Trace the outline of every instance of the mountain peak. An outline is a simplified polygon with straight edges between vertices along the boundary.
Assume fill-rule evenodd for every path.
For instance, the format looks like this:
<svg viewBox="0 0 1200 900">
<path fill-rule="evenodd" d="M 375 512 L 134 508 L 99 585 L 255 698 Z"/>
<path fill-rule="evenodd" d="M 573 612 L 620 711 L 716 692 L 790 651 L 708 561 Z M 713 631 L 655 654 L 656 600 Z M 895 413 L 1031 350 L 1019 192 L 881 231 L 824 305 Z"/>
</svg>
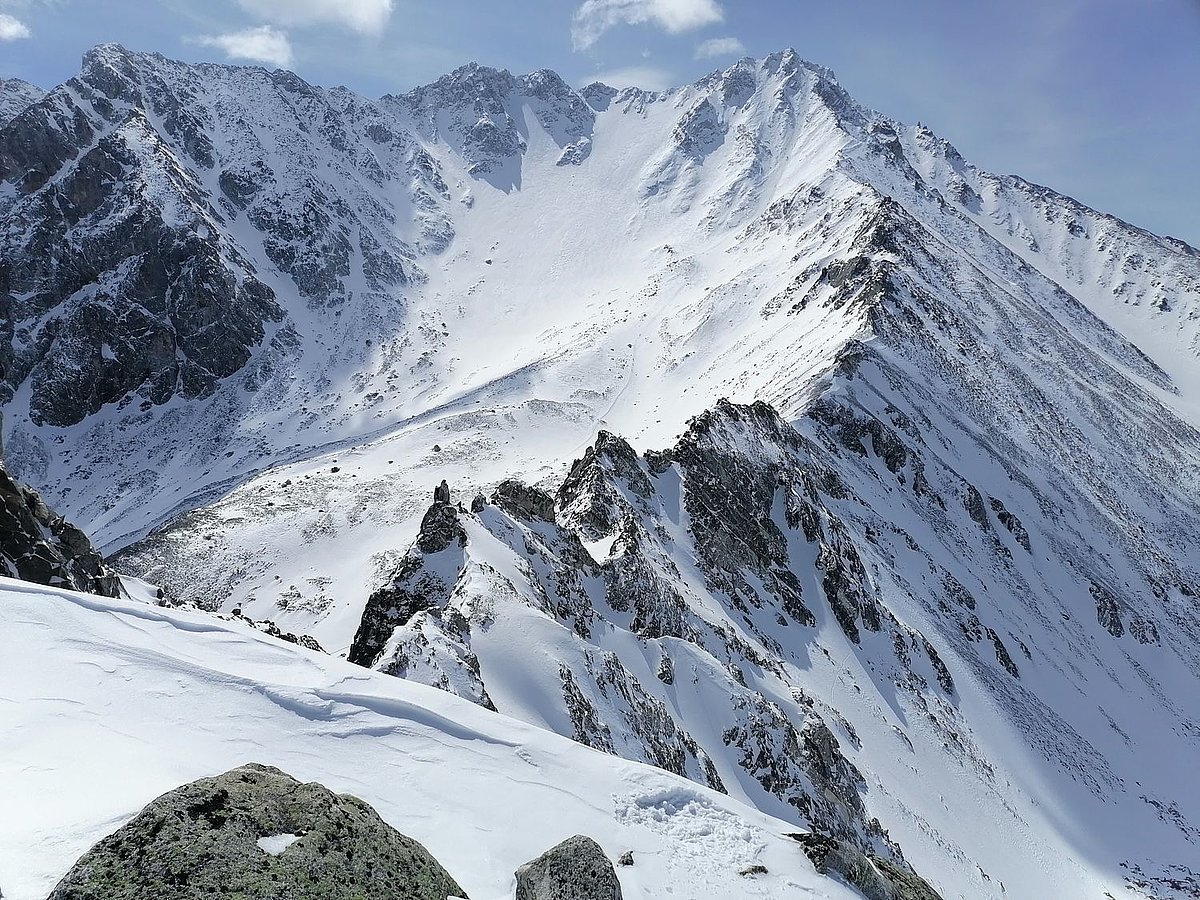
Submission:
<svg viewBox="0 0 1200 900">
<path fill-rule="evenodd" d="M 43 89 L 20 79 L 0 79 L 0 129 L 23 111 L 43 98 L 46 93 Z"/>
</svg>

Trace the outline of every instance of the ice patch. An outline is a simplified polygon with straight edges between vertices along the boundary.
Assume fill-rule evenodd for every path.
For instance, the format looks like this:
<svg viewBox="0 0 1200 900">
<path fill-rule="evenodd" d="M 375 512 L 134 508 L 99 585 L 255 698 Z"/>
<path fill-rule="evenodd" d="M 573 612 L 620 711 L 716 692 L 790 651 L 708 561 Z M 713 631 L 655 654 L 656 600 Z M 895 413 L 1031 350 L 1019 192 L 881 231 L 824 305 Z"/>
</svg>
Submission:
<svg viewBox="0 0 1200 900">
<path fill-rule="evenodd" d="M 274 856 L 279 856 L 289 847 L 300 839 L 299 835 L 291 834 L 281 834 L 272 836 L 265 836 L 258 839 L 257 844 L 259 848 L 269 855 Z"/>
</svg>

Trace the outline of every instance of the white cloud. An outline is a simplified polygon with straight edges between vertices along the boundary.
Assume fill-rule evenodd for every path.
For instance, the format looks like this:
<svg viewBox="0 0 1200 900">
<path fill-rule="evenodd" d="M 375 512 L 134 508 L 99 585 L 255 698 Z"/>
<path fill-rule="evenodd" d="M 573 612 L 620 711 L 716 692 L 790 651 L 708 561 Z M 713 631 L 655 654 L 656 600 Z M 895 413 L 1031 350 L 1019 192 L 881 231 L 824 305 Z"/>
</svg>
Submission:
<svg viewBox="0 0 1200 900">
<path fill-rule="evenodd" d="M 673 86 L 673 76 L 667 70 L 646 66 L 631 66 L 597 73 L 586 78 L 585 83 L 600 82 L 614 88 L 637 87 L 654 91 L 661 91 Z"/>
<path fill-rule="evenodd" d="M 722 21 L 725 15 L 716 0 L 586 0 L 575 13 L 572 28 L 572 36 L 575 49 L 580 50 L 590 47 L 608 30 L 621 24 L 654 24 L 671 33 L 679 33 Z"/>
<path fill-rule="evenodd" d="M 30 29 L 22 22 L 11 15 L 0 13 L 0 41 L 10 41 L 27 38 L 31 37 Z"/>
<path fill-rule="evenodd" d="M 293 59 L 292 47 L 287 35 L 267 25 L 230 33 L 200 37 L 195 40 L 199 45 L 220 48 L 230 59 L 262 62 L 282 68 L 290 67 Z"/>
<path fill-rule="evenodd" d="M 738 55 L 746 55 L 746 46 L 737 37 L 722 37 L 707 40 L 698 45 L 695 52 L 695 58 L 699 60 Z"/>
<path fill-rule="evenodd" d="M 385 29 L 393 10 L 395 0 L 237 0 L 240 6 L 247 11 L 272 24 L 287 26 L 301 26 L 319 23 L 339 24 L 357 32 L 368 34 L 379 34 Z"/>
</svg>

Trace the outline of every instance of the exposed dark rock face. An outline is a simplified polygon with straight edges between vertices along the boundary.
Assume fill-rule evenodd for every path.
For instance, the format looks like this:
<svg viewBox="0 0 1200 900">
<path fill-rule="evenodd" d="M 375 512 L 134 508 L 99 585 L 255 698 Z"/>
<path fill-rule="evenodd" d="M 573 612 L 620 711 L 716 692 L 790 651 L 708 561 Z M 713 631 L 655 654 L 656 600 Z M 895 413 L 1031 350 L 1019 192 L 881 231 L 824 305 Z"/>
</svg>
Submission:
<svg viewBox="0 0 1200 900">
<path fill-rule="evenodd" d="M 595 118 L 595 111 L 555 73 L 545 69 L 522 76 L 472 63 L 462 67 L 436 81 L 403 95 L 383 97 L 382 103 L 412 119 L 417 130 L 427 137 L 442 140 L 454 147 L 469 166 L 469 173 L 507 191 L 520 184 L 521 161 L 527 147 L 524 135 L 523 107 L 527 105 L 563 152 L 558 165 L 576 165 L 587 159 Z"/>
<path fill-rule="evenodd" d="M 152 128 L 146 111 L 164 115 L 202 161 L 212 162 L 201 130 L 162 81 L 147 83 L 133 58 L 111 47 L 89 53 L 82 74 L 10 122 L 0 133 L 0 181 L 19 181 L 24 194 L 3 211 L 9 227 L 0 230 L 5 260 L 0 288 L 9 294 L 5 327 L 15 352 L 0 368 L 5 400 L 27 377 L 33 379 L 30 419 L 36 424 L 71 425 L 109 403 L 129 402 L 133 394 L 156 406 L 179 394 L 193 399 L 211 394 L 218 380 L 241 370 L 264 337 L 266 324 L 283 316 L 271 289 L 257 279 L 252 265 L 221 237 L 221 217 L 210 205 L 199 182 L 181 165 L 170 145 Z M 146 180 L 121 178 L 128 171 L 143 171 Z"/>
<path fill-rule="evenodd" d="M 554 499 L 544 492 L 515 480 L 508 479 L 500 483 L 493 494 L 492 502 L 515 517 L 527 520 L 535 520 L 554 523 L 555 515 Z"/>
<path fill-rule="evenodd" d="M 860 793 L 866 785 L 862 775 L 843 755 L 836 739 L 823 722 L 814 720 L 797 729 L 779 707 L 762 698 L 743 701 L 744 724 L 727 729 L 724 735 L 726 744 L 741 751 L 741 766 L 756 778 L 768 792 L 785 800 L 815 826 L 845 835 L 858 835 L 860 840 L 868 840 L 873 828 L 865 819 L 865 808 Z"/>
<path fill-rule="evenodd" d="M 435 500 L 423 518 L 418 537 L 391 574 L 386 584 L 370 595 L 348 655 L 350 662 L 374 667 L 386 673 L 423 682 L 464 697 L 490 710 L 495 708 L 483 682 L 479 660 L 470 648 L 471 624 L 468 617 L 450 603 L 466 559 L 467 535 L 460 520 L 460 509 L 450 501 L 450 488 L 444 480 L 434 491 Z"/>
<path fill-rule="evenodd" d="M 411 280 L 415 249 L 395 235 L 396 212 L 379 199 L 393 179 L 401 181 L 420 221 L 415 239 L 435 249 L 449 241 L 449 227 L 436 208 L 446 189 L 435 164 L 408 136 L 384 126 L 393 116 L 345 92 L 323 91 L 288 73 L 183 64 L 105 44 L 87 53 L 79 75 L 42 97 L 0 84 L 0 182 L 10 185 L 0 196 L 0 373 L 0 403 L 8 402 L 24 382 L 33 385 L 27 415 L 33 425 L 75 425 L 108 404 L 144 412 L 173 398 L 205 399 L 272 349 L 285 356 L 289 343 L 271 343 L 296 306 L 331 308 L 353 299 L 348 284 L 360 279 L 365 316 Z M 255 117 L 270 120 L 270 147 L 264 145 Z M 281 298 L 270 283 L 277 275 L 290 281 Z M 250 376 L 243 382 L 250 391 L 261 386 Z M 230 101 L 231 94 L 245 96 L 245 106 Z"/>
<path fill-rule="evenodd" d="M 613 865 L 601 847 L 591 838 L 579 834 L 557 845 L 538 858 L 520 867 L 516 873 L 516 900 L 622 900 L 622 890 Z"/>
<path fill-rule="evenodd" d="M 929 689 L 953 695 L 953 677 L 930 642 L 886 613 L 851 530 L 830 501 L 846 495 L 837 475 L 816 461 L 817 449 L 764 404 L 742 406 L 721 402 L 713 412 L 695 419 L 674 449 L 640 458 L 625 442 L 605 432 L 571 468 L 555 499 L 515 481 L 503 482 L 491 500 L 466 512 L 438 497 L 389 583 L 370 598 L 350 659 L 448 690 L 490 706 L 485 682 L 505 675 L 479 666 L 496 616 L 524 616 L 528 606 L 568 628 L 572 653 L 559 659 L 557 684 L 545 685 L 546 701 L 564 706 L 571 738 L 595 748 L 650 763 L 722 791 L 732 777 L 745 786 L 748 774 L 765 794 L 791 806 L 796 817 L 868 851 L 904 858 L 865 809 L 865 779 L 843 754 L 838 736 L 785 670 L 794 653 L 780 642 L 780 628 L 794 629 L 796 648 L 811 638 L 821 605 L 855 643 L 882 631 L 894 678 L 918 696 Z M 707 745 L 688 730 L 679 697 L 702 690 L 710 736 Z M 592 640 L 615 631 L 645 646 L 631 657 Z M 476 557 L 472 535 L 488 535 L 487 563 Z M 508 573 L 496 570 L 497 546 L 508 549 Z M 645 652 L 653 653 L 649 677 L 642 677 Z M 782 693 L 796 700 L 786 708 L 774 699 Z M 680 515 L 687 528 L 668 525 Z"/>
<path fill-rule="evenodd" d="M 1098 623 L 1114 637 L 1118 638 L 1124 635 L 1125 629 L 1121 614 L 1121 607 L 1117 598 L 1108 590 L 1101 585 L 1094 583 L 1090 585 L 1090 592 L 1095 602 Z"/>
<path fill-rule="evenodd" d="M 264 900 L 285 897 L 295 900 L 348 900 L 365 897 L 387 897 L 399 900 L 443 900 L 467 895 L 422 845 L 384 823 L 370 806 L 353 796 L 335 794 L 317 783 L 302 784 L 274 767 L 249 764 L 219 776 L 201 779 L 160 796 L 128 823 L 87 852 L 51 893 L 50 900 L 181 900 L 217 896 Z"/>
<path fill-rule="evenodd" d="M 635 453 L 628 442 L 601 429 L 593 446 L 589 447 L 581 459 L 574 461 L 566 478 L 558 491 L 557 502 L 584 538 L 593 539 L 612 534 L 623 516 L 621 500 L 615 485 L 627 484 L 635 497 L 648 498 L 652 489 Z"/>
<path fill-rule="evenodd" d="M 457 508 L 450 503 L 438 498 L 424 516 L 416 542 L 398 565 L 387 584 L 372 594 L 369 598 L 348 655 L 350 662 L 368 666 L 375 663 L 395 628 L 408 622 L 419 612 L 445 605 L 453 588 L 453 580 L 446 577 L 447 571 L 453 578 L 462 564 L 451 560 L 444 569 L 429 566 L 428 557 L 453 552 L 459 560 L 466 542 L 466 534 L 461 525 Z"/>
<path fill-rule="evenodd" d="M 713 761 L 690 734 L 676 723 L 667 705 L 645 689 L 637 679 L 625 669 L 617 655 L 612 653 L 587 653 L 583 683 L 597 687 L 600 695 L 594 702 L 576 680 L 570 668 L 560 665 L 564 705 L 574 728 L 573 739 L 587 746 L 610 753 L 617 753 L 622 741 L 631 739 L 637 742 L 647 762 L 684 777 L 689 777 L 725 794 L 726 788 Z M 607 723 L 615 712 L 622 726 L 616 730 Z"/>
<path fill-rule="evenodd" d="M 942 900 L 941 896 L 926 882 L 907 867 L 890 860 L 867 854 L 843 841 L 815 832 L 788 835 L 798 842 L 821 874 L 839 877 L 860 891 L 866 900 Z"/>
<path fill-rule="evenodd" d="M 115 573 L 107 568 L 85 534 L 51 510 L 36 492 L 17 483 L 0 464 L 0 573 L 21 580 L 116 598 L 121 592 L 120 582 Z"/>
<path fill-rule="evenodd" d="M 461 546 L 465 544 L 466 536 L 459 521 L 458 509 L 448 500 L 438 498 L 426 513 L 423 518 L 417 540 L 417 547 L 424 553 L 439 553 L 456 543 Z"/>
<path fill-rule="evenodd" d="M 766 404 L 742 408 L 721 401 L 715 411 L 697 418 L 669 457 L 687 471 L 685 503 L 697 547 L 712 585 L 727 594 L 738 609 L 762 606 L 762 600 L 743 575 L 753 571 L 794 620 L 810 626 L 815 621 L 804 601 L 801 585 L 789 567 L 787 538 L 771 517 L 776 493 L 790 478 L 785 468 L 774 461 L 764 464 L 741 453 L 737 442 L 729 442 L 730 432 L 744 427 L 787 450 L 799 451 L 799 436 L 788 428 Z"/>
</svg>

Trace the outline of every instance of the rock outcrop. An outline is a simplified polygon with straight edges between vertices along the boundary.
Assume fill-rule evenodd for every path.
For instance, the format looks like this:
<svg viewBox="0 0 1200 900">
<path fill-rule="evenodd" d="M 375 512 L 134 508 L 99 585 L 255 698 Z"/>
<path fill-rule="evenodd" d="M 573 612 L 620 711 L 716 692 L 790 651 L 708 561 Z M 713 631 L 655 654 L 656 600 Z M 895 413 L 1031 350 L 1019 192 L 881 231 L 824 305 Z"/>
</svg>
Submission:
<svg viewBox="0 0 1200 900">
<path fill-rule="evenodd" d="M 835 475 L 813 461 L 813 446 L 765 404 L 743 407 L 722 401 L 712 413 L 697 418 L 672 450 L 639 457 L 625 441 L 604 431 L 569 473 L 554 497 L 513 480 L 502 481 L 486 503 L 464 510 L 440 484 L 415 541 L 368 603 L 349 656 L 352 661 L 456 693 L 492 709 L 494 698 L 514 696 L 502 633 L 530 634 L 549 618 L 558 624 L 554 659 L 535 680 L 538 707 L 559 706 L 566 713 L 561 733 L 596 749 L 649 763 L 724 792 L 728 783 L 756 784 L 765 802 L 784 803 L 796 820 L 902 863 L 903 856 L 865 806 L 866 779 L 843 753 L 842 742 L 855 735 L 814 703 L 788 668 L 800 655 L 780 642 L 793 631 L 797 642 L 812 634 L 822 605 L 855 644 L 878 632 L 881 669 L 917 696 L 953 694 L 953 682 L 928 641 L 886 612 L 849 531 L 827 499 L 843 490 Z M 696 732 L 685 710 L 702 702 L 708 717 Z M 673 532 L 667 523 L 681 503 L 687 525 Z M 807 576 L 797 560 L 812 556 L 819 572 Z M 498 711 L 520 716 L 510 701 Z"/>
<path fill-rule="evenodd" d="M 0 574 L 30 582 L 112 597 L 120 596 L 120 582 L 115 573 L 108 569 L 86 535 L 47 506 L 39 494 L 15 481 L 0 463 Z"/>
<path fill-rule="evenodd" d="M 596 841 L 587 836 L 577 835 L 557 845 L 536 859 L 520 867 L 516 873 L 517 886 L 515 900 L 622 900 L 621 886 L 612 863 Z"/>
<path fill-rule="evenodd" d="M 192 898 L 236 897 L 248 900 L 347 900 L 378 897 L 393 900 L 446 900 L 467 895 L 422 845 L 385 824 L 368 804 L 350 795 L 336 795 L 318 783 L 302 784 L 273 767 L 250 763 L 219 776 L 200 779 L 157 798 L 128 823 L 87 852 L 51 893 L 49 900 L 185 900 Z"/>
<path fill-rule="evenodd" d="M 868 854 L 843 841 L 813 832 L 791 835 L 801 846 L 819 872 L 828 876 L 838 877 L 858 889 L 866 900 L 942 900 L 941 896 L 924 880 L 909 869 L 889 860 Z"/>
</svg>

